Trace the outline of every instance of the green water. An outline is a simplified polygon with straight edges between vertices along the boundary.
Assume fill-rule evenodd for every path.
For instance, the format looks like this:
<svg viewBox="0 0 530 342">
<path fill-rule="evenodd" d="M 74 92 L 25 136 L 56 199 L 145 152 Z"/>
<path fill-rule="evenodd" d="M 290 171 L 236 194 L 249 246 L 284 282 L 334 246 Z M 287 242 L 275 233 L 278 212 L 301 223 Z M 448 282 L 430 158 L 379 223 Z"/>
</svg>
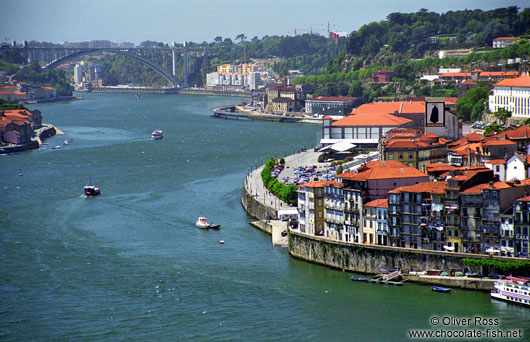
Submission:
<svg viewBox="0 0 530 342">
<path fill-rule="evenodd" d="M 350 282 L 351 274 L 291 259 L 284 248 L 272 247 L 269 236 L 252 228 L 240 204 L 241 185 L 247 170 L 274 154 L 281 156 L 315 144 L 319 126 L 214 119 L 209 108 L 242 100 L 234 98 L 175 95 L 145 95 L 139 100 L 130 94 L 83 94 L 83 101 L 34 105 L 42 111 L 44 121 L 55 125 L 66 134 L 48 139 L 47 149 L 0 157 L 0 259 L 0 340 L 14 341 L 109 341 L 408 341 L 407 329 L 432 329 L 430 317 L 491 317 L 500 319 L 499 329 L 525 329 L 526 336 L 530 336 L 530 309 L 492 300 L 487 293 L 458 290 L 451 294 L 433 293 L 428 286 L 412 285 L 396 287 Z M 221 231 L 202 231 L 193 225 L 200 214 L 221 225 Z M 89 180 L 103 190 L 99 198 L 83 198 L 81 189 Z M 154 129 L 163 129 L 165 138 L 159 141 L 147 140 Z M 56 150 L 51 149 L 71 137 L 74 143 Z"/>
</svg>

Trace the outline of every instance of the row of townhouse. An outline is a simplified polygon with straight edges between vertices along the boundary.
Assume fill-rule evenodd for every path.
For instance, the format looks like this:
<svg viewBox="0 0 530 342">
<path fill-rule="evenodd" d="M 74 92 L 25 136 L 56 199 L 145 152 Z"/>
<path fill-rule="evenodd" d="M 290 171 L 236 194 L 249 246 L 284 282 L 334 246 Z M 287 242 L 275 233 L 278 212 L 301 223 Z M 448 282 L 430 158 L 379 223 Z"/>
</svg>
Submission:
<svg viewBox="0 0 530 342">
<path fill-rule="evenodd" d="M 17 103 L 32 100 L 51 99 L 57 97 L 57 92 L 55 88 L 49 87 L 31 85 L 21 82 L 16 85 L 6 85 L 0 88 L 0 99 L 4 99 L 8 101 Z"/>
<path fill-rule="evenodd" d="M 444 181 L 429 181 L 429 175 L 396 161 L 367 162 L 357 173 L 345 173 L 337 176 L 337 181 L 311 182 L 300 187 L 298 194 L 299 228 L 301 232 L 343 242 L 396 246 L 410 248 L 467 253 L 483 253 L 494 252 L 514 256 L 529 256 L 530 198 L 530 180 L 499 182 L 492 171 L 485 167 L 456 167 L 447 165 Z M 429 171 L 432 180 L 440 175 L 441 163 Z"/>
</svg>

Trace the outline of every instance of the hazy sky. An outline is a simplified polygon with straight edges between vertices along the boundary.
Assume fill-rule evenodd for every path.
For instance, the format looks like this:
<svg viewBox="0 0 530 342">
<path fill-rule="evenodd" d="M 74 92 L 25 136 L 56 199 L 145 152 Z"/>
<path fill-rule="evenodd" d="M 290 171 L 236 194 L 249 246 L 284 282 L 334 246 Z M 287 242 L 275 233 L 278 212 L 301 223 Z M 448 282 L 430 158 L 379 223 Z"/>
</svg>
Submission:
<svg viewBox="0 0 530 342">
<path fill-rule="evenodd" d="M 329 21 L 331 30 L 350 32 L 369 22 L 383 20 L 391 12 L 415 12 L 422 8 L 439 13 L 452 10 L 473 9 L 489 10 L 501 7 L 514 6 L 521 8 L 530 7 L 530 0 L 319 0 L 151 0 L 0 0 L 0 40 L 21 42 L 34 40 L 61 43 L 65 41 L 110 40 L 114 42 L 132 41 L 137 44 L 147 39 L 167 43 L 189 41 L 200 42 L 204 41 L 211 42 L 217 36 L 233 39 L 242 32 L 249 39 L 255 36 L 274 35 L 293 35 L 296 28 L 298 34 L 312 30 L 325 35 Z"/>
</svg>

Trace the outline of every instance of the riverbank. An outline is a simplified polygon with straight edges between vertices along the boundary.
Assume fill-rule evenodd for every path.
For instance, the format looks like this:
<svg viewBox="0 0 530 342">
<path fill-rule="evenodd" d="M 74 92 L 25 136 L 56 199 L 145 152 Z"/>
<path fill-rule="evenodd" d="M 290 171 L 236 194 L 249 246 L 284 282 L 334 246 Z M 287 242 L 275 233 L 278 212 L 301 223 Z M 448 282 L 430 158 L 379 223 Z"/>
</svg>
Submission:
<svg viewBox="0 0 530 342">
<path fill-rule="evenodd" d="M 349 243 L 333 240 L 319 236 L 313 236 L 288 227 L 287 223 L 277 220 L 279 209 L 290 207 L 286 204 L 281 202 L 266 190 L 261 179 L 262 165 L 249 172 L 244 182 L 241 198 L 241 203 L 247 214 L 259 220 L 251 224 L 255 227 L 272 235 L 273 226 L 277 225 L 288 232 L 288 251 L 291 256 L 302 260 L 346 271 L 370 274 L 379 274 L 381 269 L 400 269 L 411 282 L 483 291 L 492 290 L 494 281 L 488 278 L 442 277 L 413 275 L 408 272 L 435 269 L 447 272 L 458 270 L 464 273 L 490 274 L 490 270 L 481 266 L 466 266 L 463 261 L 465 258 L 517 261 L 521 259 L 504 257 L 495 257 L 487 255 L 475 255 L 451 252 L 422 250 L 398 247 Z M 286 170 L 293 169 L 298 166 L 319 165 L 316 160 L 318 153 L 311 151 L 304 151 L 285 157 Z M 355 160 L 350 163 L 354 165 L 360 162 Z"/>
<path fill-rule="evenodd" d="M 213 115 L 215 117 L 224 119 L 241 120 L 249 120 L 253 121 L 256 120 L 277 122 L 296 123 L 301 123 L 322 124 L 322 118 L 316 118 L 304 115 L 302 113 L 292 114 L 280 114 L 266 113 L 261 111 L 257 108 L 251 106 L 237 105 L 232 105 L 230 106 L 225 106 L 212 109 Z"/>
<path fill-rule="evenodd" d="M 56 102 L 67 101 L 78 100 L 82 100 L 82 97 L 74 96 L 61 96 L 57 97 L 44 99 L 39 99 L 23 101 L 24 104 L 32 104 L 45 103 Z"/>
<path fill-rule="evenodd" d="M 50 124 L 42 124 L 42 127 L 36 130 L 35 131 L 35 137 L 30 141 L 26 143 L 22 144 L 11 144 L 4 146 L 0 147 L 0 154 L 6 154 L 20 152 L 32 149 L 38 149 L 42 142 L 46 139 L 57 134 L 64 134 L 54 126 Z"/>
</svg>

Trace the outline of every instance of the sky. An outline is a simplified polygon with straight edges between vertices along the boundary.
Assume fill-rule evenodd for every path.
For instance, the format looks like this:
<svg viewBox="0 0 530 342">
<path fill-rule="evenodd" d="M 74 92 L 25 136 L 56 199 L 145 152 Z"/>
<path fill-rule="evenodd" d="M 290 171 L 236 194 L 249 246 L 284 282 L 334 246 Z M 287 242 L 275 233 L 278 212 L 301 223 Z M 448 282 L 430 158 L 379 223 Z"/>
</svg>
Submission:
<svg viewBox="0 0 530 342">
<path fill-rule="evenodd" d="M 250 41 L 253 37 L 294 35 L 295 30 L 299 33 L 314 32 L 327 35 L 328 23 L 331 31 L 351 32 L 370 22 L 384 20 L 388 14 L 395 12 L 411 13 L 423 8 L 439 13 L 467 9 L 491 10 L 502 7 L 515 6 L 522 8 L 530 7 L 530 0 L 311 0 L 99 0 L 0 0 L 0 42 L 6 42 L 30 40 L 57 43 L 73 41 L 108 40 L 115 42 L 132 42 L 136 44 L 149 40 L 166 43 L 190 41 L 195 42 L 212 42 L 216 36 L 233 39 L 243 33 Z"/>
</svg>

